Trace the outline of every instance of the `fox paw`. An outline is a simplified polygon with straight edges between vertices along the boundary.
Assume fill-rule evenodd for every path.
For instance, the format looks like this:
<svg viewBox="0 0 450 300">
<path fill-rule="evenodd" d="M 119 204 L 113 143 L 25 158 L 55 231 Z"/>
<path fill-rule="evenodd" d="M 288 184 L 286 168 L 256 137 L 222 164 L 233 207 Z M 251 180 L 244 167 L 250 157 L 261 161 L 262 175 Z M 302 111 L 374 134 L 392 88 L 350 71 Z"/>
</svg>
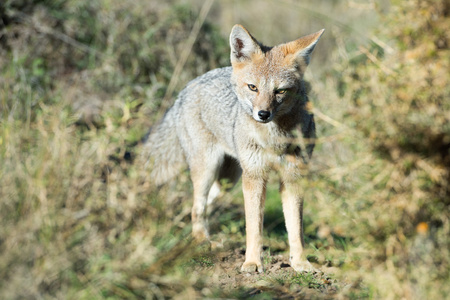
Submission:
<svg viewBox="0 0 450 300">
<path fill-rule="evenodd" d="M 244 262 L 244 263 L 241 268 L 241 272 L 253 273 L 257 272 L 261 273 L 265 271 L 264 270 L 261 262 Z"/>
<path fill-rule="evenodd" d="M 209 242 L 209 235 L 208 231 L 204 226 L 200 225 L 194 224 L 192 232 L 192 235 L 197 243 Z"/>
<path fill-rule="evenodd" d="M 309 261 L 305 260 L 304 261 L 294 262 L 296 263 L 291 263 L 292 268 L 297 272 L 315 272 L 318 270 L 314 268 Z"/>
<path fill-rule="evenodd" d="M 202 233 L 198 235 L 193 235 L 195 243 L 205 250 L 205 251 L 209 251 L 223 248 L 224 247 L 222 242 L 210 240 L 209 235 L 203 234 Z"/>
<path fill-rule="evenodd" d="M 218 241 L 210 241 L 211 246 L 211 250 L 220 249 L 224 247 L 223 243 Z"/>
</svg>

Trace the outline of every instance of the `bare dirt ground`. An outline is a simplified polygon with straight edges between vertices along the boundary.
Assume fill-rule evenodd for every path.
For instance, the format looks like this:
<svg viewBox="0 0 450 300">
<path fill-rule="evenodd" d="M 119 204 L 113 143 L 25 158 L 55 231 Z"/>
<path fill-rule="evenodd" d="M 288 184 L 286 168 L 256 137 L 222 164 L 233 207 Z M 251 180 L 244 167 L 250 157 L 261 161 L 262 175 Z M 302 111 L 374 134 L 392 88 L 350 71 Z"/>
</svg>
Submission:
<svg viewBox="0 0 450 300">
<path fill-rule="evenodd" d="M 194 271 L 204 274 L 211 280 L 205 284 L 212 290 L 205 289 L 201 292 L 207 297 L 212 297 L 216 296 L 213 291 L 218 288 L 226 294 L 233 298 L 243 298 L 252 297 L 268 299 L 278 299 L 317 298 L 322 299 L 335 298 L 339 290 L 343 287 L 343 283 L 339 283 L 327 272 L 334 270 L 331 268 L 321 267 L 315 263 L 314 266 L 318 271 L 311 273 L 296 273 L 290 266 L 286 255 L 276 253 L 272 254 L 265 251 L 263 257 L 263 263 L 265 269 L 263 273 L 244 273 L 239 270 L 245 259 L 245 250 L 241 247 L 233 249 L 220 249 L 203 257 L 193 259 L 197 262 L 194 267 Z"/>
</svg>

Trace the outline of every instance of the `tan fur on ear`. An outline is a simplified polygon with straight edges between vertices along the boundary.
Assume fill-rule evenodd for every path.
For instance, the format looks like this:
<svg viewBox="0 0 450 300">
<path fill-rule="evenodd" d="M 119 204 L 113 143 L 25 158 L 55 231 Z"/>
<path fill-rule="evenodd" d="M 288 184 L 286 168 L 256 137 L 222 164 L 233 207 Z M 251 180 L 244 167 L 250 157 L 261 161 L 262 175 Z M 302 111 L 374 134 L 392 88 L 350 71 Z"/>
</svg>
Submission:
<svg viewBox="0 0 450 300">
<path fill-rule="evenodd" d="M 285 56 L 295 55 L 297 59 L 303 58 L 305 63 L 309 65 L 310 56 L 314 48 L 324 31 L 324 29 L 317 32 L 300 38 L 294 41 L 284 44 L 280 45 L 280 47 Z"/>
</svg>

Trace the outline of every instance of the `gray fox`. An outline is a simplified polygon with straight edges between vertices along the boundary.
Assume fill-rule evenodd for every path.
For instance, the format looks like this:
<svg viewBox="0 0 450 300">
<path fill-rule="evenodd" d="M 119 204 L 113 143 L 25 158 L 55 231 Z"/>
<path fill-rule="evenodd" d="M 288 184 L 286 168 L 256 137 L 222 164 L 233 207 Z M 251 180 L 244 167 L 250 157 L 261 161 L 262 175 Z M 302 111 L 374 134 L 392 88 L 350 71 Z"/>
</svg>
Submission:
<svg viewBox="0 0 450 300">
<path fill-rule="evenodd" d="M 174 177 L 187 166 L 193 183 L 192 233 L 197 240 L 209 240 L 207 217 L 207 208 L 221 192 L 223 178 L 234 185 L 242 175 L 242 184 L 245 204 L 246 244 L 245 262 L 240 269 L 245 272 L 263 272 L 261 256 L 262 246 L 263 212 L 268 174 L 272 168 L 280 173 L 280 189 L 290 249 L 290 264 L 297 271 L 311 271 L 312 267 L 303 255 L 302 209 L 303 202 L 298 181 L 314 148 L 315 130 L 314 118 L 308 101 L 306 83 L 302 80 L 313 50 L 324 30 L 303 37 L 291 42 L 272 47 L 263 46 L 242 25 L 235 25 L 230 34 L 231 66 L 210 71 L 188 83 L 180 93 L 174 105 L 168 110 L 163 118 L 150 132 L 144 144 L 143 152 L 151 168 L 151 177 L 158 186 Z M 299 128 L 307 145 L 305 150 L 293 144 L 296 140 L 294 132 Z"/>
</svg>

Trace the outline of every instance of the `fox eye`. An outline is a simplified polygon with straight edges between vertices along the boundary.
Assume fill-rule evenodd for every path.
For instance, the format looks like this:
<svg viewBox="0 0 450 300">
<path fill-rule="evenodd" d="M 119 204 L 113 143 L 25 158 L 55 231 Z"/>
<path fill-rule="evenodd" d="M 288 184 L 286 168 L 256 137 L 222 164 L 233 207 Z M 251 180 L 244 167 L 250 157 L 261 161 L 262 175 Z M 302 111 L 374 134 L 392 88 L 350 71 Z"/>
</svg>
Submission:
<svg viewBox="0 0 450 300">
<path fill-rule="evenodd" d="M 278 94 L 286 94 L 287 90 L 285 89 L 279 89 L 281 90 L 276 90 L 275 93 Z"/>
<path fill-rule="evenodd" d="M 248 84 L 249 89 L 252 91 L 257 92 L 258 90 L 256 86 L 252 84 Z"/>
</svg>

